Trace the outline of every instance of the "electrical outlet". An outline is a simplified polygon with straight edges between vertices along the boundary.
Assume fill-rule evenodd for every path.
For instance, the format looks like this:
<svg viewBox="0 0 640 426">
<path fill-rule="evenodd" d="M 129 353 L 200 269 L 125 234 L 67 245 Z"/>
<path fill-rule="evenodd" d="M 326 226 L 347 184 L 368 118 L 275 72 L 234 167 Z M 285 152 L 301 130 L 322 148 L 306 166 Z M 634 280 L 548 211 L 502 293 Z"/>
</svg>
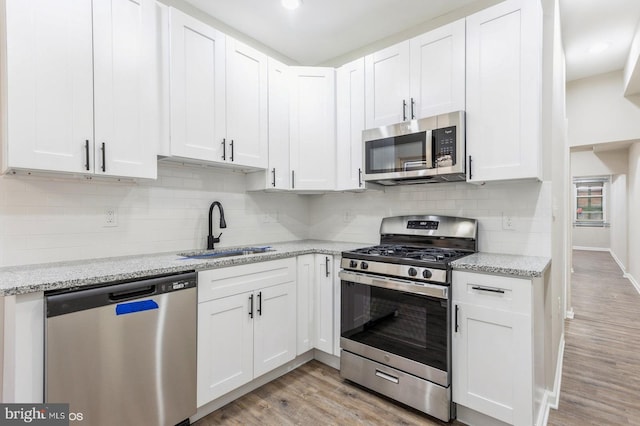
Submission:
<svg viewBox="0 0 640 426">
<path fill-rule="evenodd" d="M 346 212 L 345 210 L 343 217 L 343 221 L 344 223 L 348 223 L 352 221 L 353 219 L 353 214 L 352 212 L 347 210 Z"/>
<path fill-rule="evenodd" d="M 515 230 L 515 223 L 514 218 L 511 214 L 503 213 L 502 216 L 502 226 L 503 230 Z"/>
<path fill-rule="evenodd" d="M 107 207 L 104 211 L 104 221 L 103 226 L 106 227 L 116 227 L 118 226 L 117 215 L 117 209 L 114 207 Z"/>
</svg>

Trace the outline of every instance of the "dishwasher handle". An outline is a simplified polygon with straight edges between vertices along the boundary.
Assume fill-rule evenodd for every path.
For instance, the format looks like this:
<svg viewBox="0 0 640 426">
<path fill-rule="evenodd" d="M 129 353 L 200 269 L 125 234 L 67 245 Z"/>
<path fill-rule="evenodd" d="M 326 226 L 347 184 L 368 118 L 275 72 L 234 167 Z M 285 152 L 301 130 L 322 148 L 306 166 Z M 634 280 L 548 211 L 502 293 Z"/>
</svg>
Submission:
<svg viewBox="0 0 640 426">
<path fill-rule="evenodd" d="M 148 285 L 150 286 L 138 287 L 131 289 L 125 289 L 120 291 L 114 292 L 109 293 L 109 300 L 116 302 L 117 301 L 128 300 L 133 298 L 142 297 L 149 295 L 152 295 L 156 293 L 156 285 Z"/>
</svg>

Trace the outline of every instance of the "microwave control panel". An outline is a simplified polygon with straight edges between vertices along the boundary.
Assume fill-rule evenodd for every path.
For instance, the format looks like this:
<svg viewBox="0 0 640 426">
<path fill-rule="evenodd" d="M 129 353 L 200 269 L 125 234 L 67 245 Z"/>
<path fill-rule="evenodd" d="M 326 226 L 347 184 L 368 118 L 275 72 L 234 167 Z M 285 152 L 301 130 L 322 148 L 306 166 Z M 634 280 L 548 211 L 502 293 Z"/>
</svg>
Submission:
<svg viewBox="0 0 640 426">
<path fill-rule="evenodd" d="M 432 131 L 433 139 L 433 151 L 436 167 L 449 167 L 455 165 L 457 156 L 456 147 L 456 126 L 441 128 Z"/>
</svg>

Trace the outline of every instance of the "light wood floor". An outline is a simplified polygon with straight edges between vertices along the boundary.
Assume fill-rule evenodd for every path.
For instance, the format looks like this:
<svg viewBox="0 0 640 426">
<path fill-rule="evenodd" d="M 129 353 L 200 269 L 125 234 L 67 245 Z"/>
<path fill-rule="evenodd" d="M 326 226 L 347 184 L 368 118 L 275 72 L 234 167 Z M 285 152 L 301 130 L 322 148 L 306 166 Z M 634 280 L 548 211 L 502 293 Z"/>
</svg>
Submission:
<svg viewBox="0 0 640 426">
<path fill-rule="evenodd" d="M 608 253 L 575 251 L 573 259 L 575 271 L 572 278 L 575 319 L 567 321 L 565 335 L 566 341 L 560 403 L 558 410 L 551 410 L 548 426 L 573 426 L 596 425 L 601 426 L 640 425 L 640 296 L 622 273 Z M 229 404 L 197 422 L 196 426 L 233 425 L 443 425 L 444 423 L 342 380 L 338 371 L 316 361 L 307 364 Z"/>
<path fill-rule="evenodd" d="M 640 295 L 628 280 L 622 277 L 621 271 L 609 253 L 603 252 L 574 251 L 573 258 L 574 272 L 572 276 L 572 303 L 576 317 L 565 324 L 565 351 L 559 409 L 550 411 L 548 426 L 596 425 L 605 426 L 640 425 Z"/>
</svg>

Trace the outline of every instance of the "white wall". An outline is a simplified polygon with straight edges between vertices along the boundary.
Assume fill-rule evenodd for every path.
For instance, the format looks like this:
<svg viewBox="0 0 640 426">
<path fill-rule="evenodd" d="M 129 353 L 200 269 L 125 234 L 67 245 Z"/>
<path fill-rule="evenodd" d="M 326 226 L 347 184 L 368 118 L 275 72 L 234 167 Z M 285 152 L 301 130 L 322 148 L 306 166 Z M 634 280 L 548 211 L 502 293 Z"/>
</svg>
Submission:
<svg viewBox="0 0 640 426">
<path fill-rule="evenodd" d="M 308 204 L 304 197 L 290 194 L 245 193 L 245 174 L 208 168 L 172 165 L 160 163 L 157 180 L 136 183 L 58 178 L 0 176 L 0 266 L 147 253 L 187 250 L 206 247 L 208 207 L 215 200 L 222 201 L 228 227 L 223 230 L 220 247 L 292 240 L 308 237 Z M 117 207 L 118 227 L 102 227 L 105 207 Z M 279 222 L 265 221 L 265 214 L 276 215 Z M 214 213 L 214 232 L 218 226 L 218 209 Z"/>
<path fill-rule="evenodd" d="M 437 214 L 475 218 L 479 220 L 479 249 L 486 252 L 549 256 L 551 243 L 551 185 L 547 182 L 508 182 L 504 183 L 488 183 L 483 186 L 459 183 L 412 185 L 389 187 L 382 191 L 374 191 L 363 193 L 339 193 L 311 197 L 310 214 L 311 238 L 326 239 L 337 241 L 352 241 L 370 244 L 379 242 L 379 229 L 381 218 L 388 216 L 415 214 Z M 515 230 L 504 230 L 502 224 L 503 211 L 514 216 Z"/>
<path fill-rule="evenodd" d="M 628 195 L 627 202 L 628 200 L 628 223 L 627 221 L 629 239 L 628 240 L 628 256 L 627 260 L 628 264 L 627 271 L 632 278 L 636 283 L 640 283 L 640 221 L 636 220 L 638 216 L 637 212 L 640 205 L 640 142 L 635 142 L 629 149 Z"/>
<path fill-rule="evenodd" d="M 611 225 L 610 230 L 610 242 L 609 246 L 612 254 L 619 264 L 622 269 L 626 271 L 628 263 L 627 255 L 628 245 L 627 208 L 627 174 L 613 175 L 610 187 L 610 202 L 611 208 L 609 212 L 610 221 Z"/>
<path fill-rule="evenodd" d="M 570 146 L 585 146 L 605 142 L 622 141 L 640 139 L 640 109 L 638 100 L 623 97 L 623 74 L 621 70 L 610 73 L 573 81 L 567 84 L 567 115 L 569 122 L 569 138 Z"/>
</svg>

